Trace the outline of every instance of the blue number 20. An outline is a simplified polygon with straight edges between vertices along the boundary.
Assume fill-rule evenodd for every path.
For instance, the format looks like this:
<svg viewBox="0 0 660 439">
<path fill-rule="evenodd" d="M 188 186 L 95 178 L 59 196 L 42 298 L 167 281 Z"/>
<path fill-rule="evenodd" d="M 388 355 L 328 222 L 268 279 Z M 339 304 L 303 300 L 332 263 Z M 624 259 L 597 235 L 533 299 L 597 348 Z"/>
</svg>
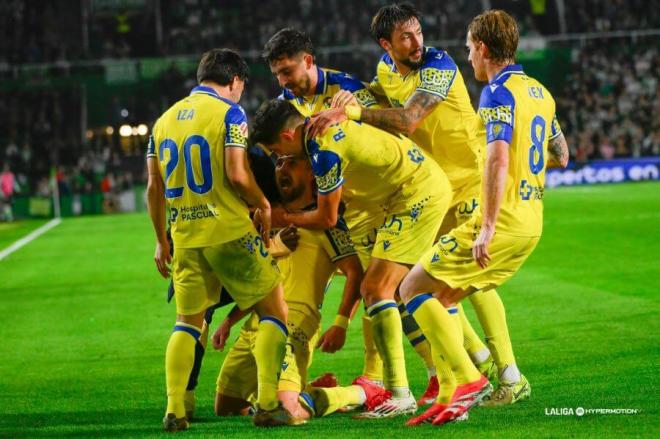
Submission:
<svg viewBox="0 0 660 439">
<path fill-rule="evenodd" d="M 211 189 L 213 182 L 211 163 L 210 145 L 204 137 L 197 135 L 193 135 L 187 139 L 183 147 L 187 186 L 193 192 L 199 194 L 203 194 L 207 192 Z M 159 146 L 159 154 L 162 160 L 164 150 L 168 149 L 170 153 L 170 159 L 166 165 L 165 187 L 165 194 L 166 198 L 173 198 L 180 197 L 183 193 L 183 187 L 179 187 L 173 188 L 168 186 L 168 180 L 176 168 L 179 160 L 178 147 L 174 140 L 170 139 L 164 139 Z M 192 149 L 195 145 L 199 147 L 200 166 L 203 180 L 201 184 L 196 184 L 191 155 Z"/>
<path fill-rule="evenodd" d="M 529 164 L 531 172 L 535 175 L 542 171 L 544 167 L 544 157 L 543 144 L 545 137 L 546 122 L 540 115 L 536 115 L 532 121 L 531 128 L 531 133 L 532 145 L 529 150 Z M 539 125 L 541 129 L 539 136 L 537 133 L 537 128 Z M 536 155 L 538 152 L 538 161 L 536 161 Z"/>
</svg>

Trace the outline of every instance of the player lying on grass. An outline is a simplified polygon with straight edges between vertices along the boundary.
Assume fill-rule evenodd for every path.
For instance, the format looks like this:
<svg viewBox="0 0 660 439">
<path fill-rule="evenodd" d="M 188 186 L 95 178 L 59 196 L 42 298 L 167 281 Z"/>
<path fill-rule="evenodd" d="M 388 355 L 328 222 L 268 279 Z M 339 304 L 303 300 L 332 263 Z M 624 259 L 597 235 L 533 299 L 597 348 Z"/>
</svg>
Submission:
<svg viewBox="0 0 660 439">
<path fill-rule="evenodd" d="M 284 277 L 285 298 L 289 308 L 287 350 L 279 381 L 278 396 L 295 420 L 292 425 L 301 423 L 313 416 L 324 416 L 346 405 L 363 404 L 373 406 L 390 396 L 385 390 L 370 383 L 335 389 L 317 389 L 307 386 L 307 371 L 311 363 L 314 346 L 320 346 L 323 352 L 335 352 L 344 345 L 349 318 L 360 301 L 359 287 L 362 276 L 362 270 L 346 227 L 340 219 L 337 225 L 326 230 L 297 229 L 300 236 L 296 250 L 276 261 Z M 217 415 L 247 414 L 252 406 L 257 389 L 256 366 L 253 349 L 256 332 L 256 316 L 252 315 L 244 324 L 236 341 L 225 359 L 217 383 L 215 409 Z M 315 185 L 309 162 L 303 157 L 281 156 L 276 163 L 276 182 L 285 208 L 290 211 L 308 211 L 316 207 Z M 319 311 L 323 303 L 326 287 L 337 268 L 346 275 L 344 292 L 335 322 L 317 341 L 321 317 Z M 234 308 L 212 337 L 215 349 L 223 349 L 231 327 L 245 315 L 244 311 Z"/>
<path fill-rule="evenodd" d="M 306 138 L 304 119 L 290 102 L 275 99 L 264 103 L 256 113 L 253 128 L 253 139 L 279 155 L 292 155 L 310 160 L 318 188 L 317 208 L 303 212 L 287 212 L 281 209 L 273 210 L 273 217 L 276 223 L 321 229 L 334 226 L 338 221 L 337 209 L 341 201 L 345 201 L 347 222 L 353 225 L 351 235 L 357 238 L 378 228 L 372 253 L 360 256 L 370 259 L 360 290 L 373 323 L 374 339 L 384 363 L 384 385 L 392 394 L 392 398 L 372 410 L 361 414 L 365 418 L 387 417 L 416 412 L 417 404 L 409 389 L 403 352 L 401 320 L 394 297 L 399 283 L 419 257 L 430 247 L 451 199 L 451 188 L 445 174 L 433 160 L 428 160 L 423 152 L 409 139 L 395 136 L 372 126 L 353 121 L 345 121 L 328 129 L 326 133 L 315 138 Z"/>
<path fill-rule="evenodd" d="M 443 311 L 443 305 L 456 303 L 473 293 L 496 288 L 518 271 L 537 245 L 542 231 L 544 181 L 547 156 L 564 167 L 568 162 L 568 152 L 566 143 L 556 120 L 554 99 L 545 87 L 524 73 L 521 66 L 513 63 L 518 41 L 518 28 L 512 17 L 502 11 L 492 10 L 475 17 L 469 26 L 466 43 L 477 80 L 490 81 L 481 94 L 479 113 L 487 129 L 487 151 L 480 209 L 470 220 L 442 237 L 437 244 L 424 255 L 402 282 L 400 291 L 409 311 L 417 321 L 431 344 L 434 355 L 442 355 L 451 366 L 459 384 L 449 403 L 438 402 L 423 414 L 410 421 L 409 426 L 431 421 L 437 426 L 458 419 L 489 392 L 490 385 L 474 366 L 463 349 L 460 333 Z M 505 370 L 497 389 L 484 405 L 510 404 L 530 394 L 530 389 L 526 379 L 516 369 L 515 380 L 509 381 Z"/>
</svg>

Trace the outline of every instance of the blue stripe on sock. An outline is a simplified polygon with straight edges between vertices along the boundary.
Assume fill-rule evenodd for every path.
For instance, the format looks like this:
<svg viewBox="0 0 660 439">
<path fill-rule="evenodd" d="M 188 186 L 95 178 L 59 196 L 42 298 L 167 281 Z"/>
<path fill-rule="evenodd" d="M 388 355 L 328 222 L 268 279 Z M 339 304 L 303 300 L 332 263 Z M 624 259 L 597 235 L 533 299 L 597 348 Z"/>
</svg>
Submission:
<svg viewBox="0 0 660 439">
<path fill-rule="evenodd" d="M 369 316 L 372 317 L 386 309 L 393 308 L 397 308 L 397 307 L 396 303 L 392 301 L 384 304 L 375 309 L 373 309 L 369 312 Z"/>
<path fill-rule="evenodd" d="M 414 347 L 418 344 L 427 339 L 425 337 L 423 334 L 410 341 L 411 345 Z"/>
<path fill-rule="evenodd" d="M 451 308 L 447 308 L 448 313 L 451 314 L 457 314 L 458 312 L 458 308 L 456 307 L 449 307 Z"/>
<path fill-rule="evenodd" d="M 316 411 L 315 403 L 313 399 L 309 393 L 305 392 L 303 392 L 299 393 L 300 397 L 304 399 L 304 400 L 310 408 L 314 411 L 314 415 Z"/>
<path fill-rule="evenodd" d="M 185 326 L 175 325 L 173 331 L 173 332 L 180 331 L 189 333 L 196 340 L 198 340 L 201 334 L 198 330 Z"/>
<path fill-rule="evenodd" d="M 421 294 L 416 296 L 407 303 L 406 306 L 408 313 L 412 315 L 425 301 L 433 298 L 432 294 L 427 293 Z"/>
<path fill-rule="evenodd" d="M 283 323 L 278 319 L 274 317 L 268 316 L 264 317 L 262 317 L 259 321 L 259 323 L 266 322 L 266 321 L 274 323 L 283 333 L 284 335 L 288 337 L 288 331 L 285 324 Z"/>
</svg>

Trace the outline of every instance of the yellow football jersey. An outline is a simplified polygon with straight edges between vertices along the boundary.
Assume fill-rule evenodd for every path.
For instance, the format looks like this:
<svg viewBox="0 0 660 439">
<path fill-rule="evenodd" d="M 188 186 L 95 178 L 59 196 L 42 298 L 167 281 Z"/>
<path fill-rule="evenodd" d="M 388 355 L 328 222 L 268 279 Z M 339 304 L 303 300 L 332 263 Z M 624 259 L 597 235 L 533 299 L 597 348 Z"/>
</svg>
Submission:
<svg viewBox="0 0 660 439">
<path fill-rule="evenodd" d="M 365 86 L 362 82 L 348 74 L 333 70 L 317 67 L 318 78 L 315 95 L 308 97 L 297 97 L 288 89 L 284 88 L 280 97 L 291 102 L 304 117 L 309 117 L 316 113 L 329 108 L 332 97 L 340 90 L 347 90 L 352 92 L 359 104 L 364 107 L 372 107 L 376 106 L 376 101 L 373 95 Z"/>
<path fill-rule="evenodd" d="M 277 264 L 284 279 L 283 284 L 285 299 L 289 307 L 288 322 L 304 331 L 307 337 L 311 338 L 319 328 L 321 317 L 320 311 L 323 303 L 326 288 L 336 270 L 336 262 L 348 256 L 356 254 L 348 229 L 341 217 L 336 226 L 326 230 L 311 230 L 299 228 L 298 232 L 300 236 L 297 249 L 284 257 L 277 259 Z M 258 323 L 258 319 L 254 317 L 247 327 L 256 330 Z"/>
<path fill-rule="evenodd" d="M 146 157 L 155 157 L 159 160 L 161 173 L 165 186 L 165 196 L 170 207 L 170 218 L 172 238 L 176 248 L 192 248 L 216 245 L 240 238 L 253 229 L 247 206 L 230 185 L 225 175 L 224 164 L 224 148 L 229 147 L 247 148 L 247 121 L 245 113 L 241 106 L 218 95 L 212 88 L 200 86 L 194 88 L 189 96 L 177 102 L 160 117 L 154 126 Z"/>
<path fill-rule="evenodd" d="M 402 75 L 397 71 L 396 66 L 388 54 L 383 55 L 377 66 L 377 74 L 369 87 L 373 92 L 386 97 L 392 107 L 403 107 L 411 96 L 419 90 L 442 97 L 443 101 L 426 117 L 410 137 L 418 145 L 430 153 L 445 172 L 455 190 L 475 179 L 480 179 L 479 170 L 480 162 L 483 155 L 483 128 L 472 106 L 468 92 L 461 74 L 453 59 L 444 51 L 429 47 L 424 47 L 423 64 L 419 69 L 409 71 L 406 75 Z"/>
<path fill-rule="evenodd" d="M 534 237 L 540 236 L 542 232 L 544 184 L 548 141 L 562 133 L 555 115 L 555 102 L 549 91 L 536 80 L 525 75 L 520 65 L 510 65 L 503 69 L 482 91 L 479 107 L 479 114 L 486 128 L 487 141 L 504 140 L 509 144 L 509 165 L 505 191 L 496 225 L 497 233 Z"/>
<path fill-rule="evenodd" d="M 318 192 L 322 194 L 329 193 L 344 185 L 342 196 L 348 210 L 358 209 L 363 210 L 379 206 L 386 210 L 394 203 L 399 203 L 409 194 L 413 192 L 435 175 L 444 174 L 433 160 L 427 160 L 423 151 L 411 140 L 402 136 L 396 136 L 373 126 L 350 120 L 328 127 L 325 133 L 313 139 L 306 139 L 305 144 L 312 166 L 318 188 Z M 447 184 L 447 192 L 451 193 L 451 187 Z"/>
</svg>

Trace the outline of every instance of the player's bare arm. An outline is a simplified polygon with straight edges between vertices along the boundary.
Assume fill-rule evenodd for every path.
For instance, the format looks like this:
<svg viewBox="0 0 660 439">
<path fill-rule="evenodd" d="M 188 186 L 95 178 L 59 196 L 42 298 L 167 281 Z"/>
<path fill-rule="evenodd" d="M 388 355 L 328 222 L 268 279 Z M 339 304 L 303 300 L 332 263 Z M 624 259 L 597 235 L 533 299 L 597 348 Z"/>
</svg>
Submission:
<svg viewBox="0 0 660 439">
<path fill-rule="evenodd" d="M 170 274 L 169 264 L 171 263 L 170 246 L 167 238 L 166 227 L 165 193 L 164 184 L 160 172 L 157 158 L 148 156 L 147 161 L 148 174 L 147 195 L 147 203 L 149 213 L 156 236 L 157 241 L 154 260 L 158 270 L 164 278 L 168 278 Z"/>
<path fill-rule="evenodd" d="M 414 132 L 427 115 L 432 112 L 443 99 L 442 97 L 422 91 L 416 91 L 408 100 L 403 108 L 389 108 L 379 109 L 361 108 L 358 115 L 350 117 L 369 124 L 395 134 L 404 134 L 408 135 Z M 312 117 L 308 129 L 308 137 L 314 137 L 325 132 L 329 126 L 342 122 L 348 118 L 346 109 L 334 108 L 316 114 Z"/>
<path fill-rule="evenodd" d="M 488 252 L 488 246 L 492 240 L 495 232 L 495 227 L 503 195 L 505 190 L 509 160 L 509 144 L 502 140 L 496 140 L 487 144 L 487 153 L 482 186 L 482 221 L 480 234 L 474 243 L 472 251 L 475 261 L 484 269 L 490 260 L 490 256 Z"/>
<path fill-rule="evenodd" d="M 363 276 L 363 270 L 359 259 L 355 254 L 338 260 L 336 265 L 346 277 L 341 303 L 340 303 L 334 323 L 320 338 L 316 347 L 327 353 L 333 353 L 341 349 L 345 342 L 348 323 L 357 310 L 361 301 L 360 286 Z"/>
<path fill-rule="evenodd" d="M 554 138 L 549 140 L 548 147 L 548 152 L 550 156 L 550 161 L 549 165 L 556 167 L 566 168 L 568 164 L 569 156 L 569 152 L 567 143 L 563 133 L 561 133 Z"/>
<path fill-rule="evenodd" d="M 338 219 L 338 212 L 342 191 L 342 186 L 330 193 L 317 195 L 317 208 L 313 210 L 293 213 L 284 213 L 284 221 L 295 226 L 310 229 L 327 229 L 335 226 Z"/>
<path fill-rule="evenodd" d="M 239 306 L 234 306 L 215 332 L 212 338 L 214 349 L 222 351 L 230 335 L 231 327 L 233 326 L 252 311 L 252 309 L 244 310 L 240 310 Z"/>
<path fill-rule="evenodd" d="M 361 121 L 375 126 L 395 134 L 401 133 L 408 135 L 412 134 L 417 128 L 428 114 L 430 114 L 443 99 L 442 97 L 422 91 L 416 91 L 408 100 L 403 108 L 369 109 L 362 110 Z"/>
<path fill-rule="evenodd" d="M 244 200 L 249 204 L 257 208 L 254 215 L 255 223 L 260 226 L 262 238 L 269 248 L 270 244 L 271 214 L 271 208 L 270 204 L 256 182 L 247 162 L 247 153 L 244 148 L 236 147 L 226 147 L 224 151 L 225 167 L 226 175 L 231 185 Z"/>
</svg>

